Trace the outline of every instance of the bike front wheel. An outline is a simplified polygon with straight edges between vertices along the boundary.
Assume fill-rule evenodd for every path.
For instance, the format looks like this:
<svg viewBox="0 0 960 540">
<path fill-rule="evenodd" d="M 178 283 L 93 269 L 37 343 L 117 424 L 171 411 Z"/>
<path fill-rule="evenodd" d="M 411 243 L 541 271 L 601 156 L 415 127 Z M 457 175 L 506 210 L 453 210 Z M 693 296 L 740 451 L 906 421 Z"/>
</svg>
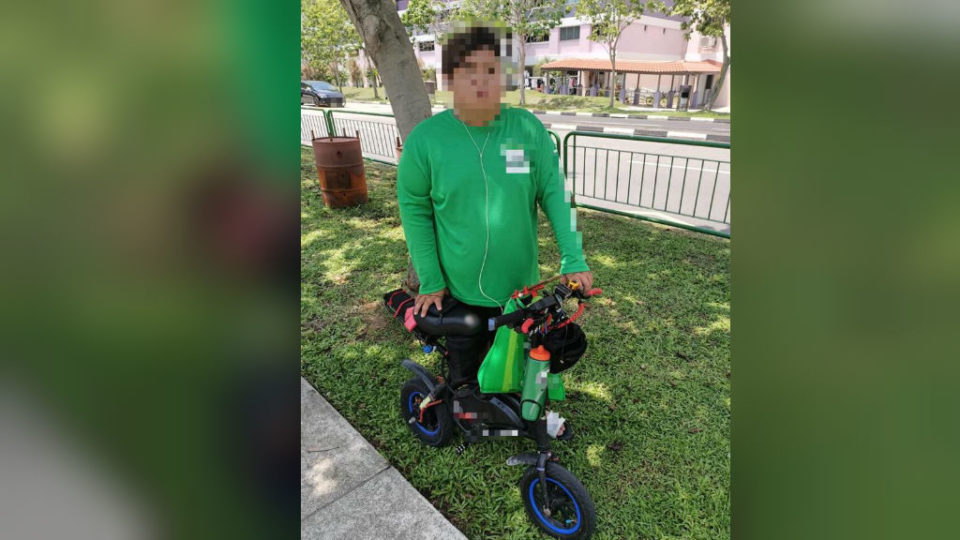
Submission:
<svg viewBox="0 0 960 540">
<path fill-rule="evenodd" d="M 595 505 L 582 483 L 570 472 L 556 463 L 547 462 L 545 472 L 550 505 L 544 504 L 543 489 L 535 466 L 531 466 L 525 472 L 520 483 L 521 495 L 528 517 L 545 533 L 556 538 L 578 540 L 590 538 L 594 532 L 596 521 Z"/>
</svg>

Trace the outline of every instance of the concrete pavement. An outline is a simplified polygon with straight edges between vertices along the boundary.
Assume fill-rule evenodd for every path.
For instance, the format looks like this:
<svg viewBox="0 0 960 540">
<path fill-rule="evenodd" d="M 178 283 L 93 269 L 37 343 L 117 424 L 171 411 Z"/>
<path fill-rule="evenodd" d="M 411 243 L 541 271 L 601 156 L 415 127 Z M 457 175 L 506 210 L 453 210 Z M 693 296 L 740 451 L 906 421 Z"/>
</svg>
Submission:
<svg viewBox="0 0 960 540">
<path fill-rule="evenodd" d="M 301 539 L 338 539 L 349 538 L 353 540 L 408 539 L 466 539 L 464 535 L 447 520 L 342 417 L 311 385 L 301 378 Z"/>
</svg>

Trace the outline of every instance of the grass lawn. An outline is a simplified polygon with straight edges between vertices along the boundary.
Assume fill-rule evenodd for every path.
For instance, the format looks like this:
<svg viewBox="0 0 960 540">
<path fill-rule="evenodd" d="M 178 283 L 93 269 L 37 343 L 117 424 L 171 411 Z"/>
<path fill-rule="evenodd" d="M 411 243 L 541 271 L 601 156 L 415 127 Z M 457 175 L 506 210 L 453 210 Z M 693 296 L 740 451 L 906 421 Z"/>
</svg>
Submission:
<svg viewBox="0 0 960 540">
<path fill-rule="evenodd" d="M 580 321 L 589 339 L 588 353 L 565 375 L 568 400 L 551 404 L 576 430 L 575 440 L 553 446 L 563 465 L 578 476 L 591 494 L 598 512 L 596 539 L 651 538 L 721 539 L 730 537 L 730 296 L 729 279 L 730 245 L 728 241 L 581 208 L 578 213 L 587 258 L 604 297 L 592 301 Z M 508 456 L 536 448 L 530 440 L 487 440 L 457 457 L 453 446 L 437 449 L 419 445 L 399 417 L 399 390 L 412 375 L 399 364 L 408 357 L 438 373 L 439 356 L 422 353 L 412 335 L 391 319 L 382 303 L 382 294 L 399 286 L 406 269 L 406 250 L 395 195 L 395 168 L 367 161 L 366 172 L 371 202 L 358 208 L 330 210 L 321 202 L 311 150 L 301 148 L 301 373 L 426 497 L 471 539 L 545 539 L 526 518 L 517 485 L 524 469 L 504 465 Z M 541 214 L 540 267 L 543 278 L 558 271 L 558 254 L 548 223 Z"/>
<path fill-rule="evenodd" d="M 609 98 L 603 97 L 549 95 L 533 91 L 526 91 L 526 108 L 532 109 L 554 111 L 568 111 L 608 113 L 645 114 L 641 111 L 628 109 L 618 103 L 614 108 L 609 108 Z M 388 103 L 383 99 L 384 91 L 380 89 L 380 100 L 373 99 L 373 88 L 365 88 L 343 87 L 343 93 L 348 101 L 364 101 L 380 103 Z M 684 116 L 714 118 L 730 118 L 730 113 L 703 112 L 654 111 L 650 114 L 669 116 Z M 452 108 L 452 93 L 448 91 L 437 91 L 434 100 L 434 104 L 444 104 Z M 519 106 L 519 91 L 508 91 L 502 99 L 504 103 Z"/>
<path fill-rule="evenodd" d="M 384 88 L 378 88 L 378 92 L 379 98 L 374 98 L 373 88 L 361 88 L 344 86 L 341 91 L 348 102 L 354 101 L 358 101 L 382 103 L 388 103 L 384 98 L 385 92 Z"/>
</svg>

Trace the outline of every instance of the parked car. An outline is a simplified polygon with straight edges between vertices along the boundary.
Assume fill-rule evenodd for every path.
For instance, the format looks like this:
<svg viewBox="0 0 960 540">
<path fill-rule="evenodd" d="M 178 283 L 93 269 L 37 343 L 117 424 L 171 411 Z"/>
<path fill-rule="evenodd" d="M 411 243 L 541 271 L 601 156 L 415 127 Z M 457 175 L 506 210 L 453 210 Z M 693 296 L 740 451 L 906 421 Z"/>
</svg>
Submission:
<svg viewBox="0 0 960 540">
<path fill-rule="evenodd" d="M 336 107 L 345 107 L 345 97 L 336 88 L 328 83 L 321 81 L 301 81 L 301 105 L 305 105 Z"/>
</svg>

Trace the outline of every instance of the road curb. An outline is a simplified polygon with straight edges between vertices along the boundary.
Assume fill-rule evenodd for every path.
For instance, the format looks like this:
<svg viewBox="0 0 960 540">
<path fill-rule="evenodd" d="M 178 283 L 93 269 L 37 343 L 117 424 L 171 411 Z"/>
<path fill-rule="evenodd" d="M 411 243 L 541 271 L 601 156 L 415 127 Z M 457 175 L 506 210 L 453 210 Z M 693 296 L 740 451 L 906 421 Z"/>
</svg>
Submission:
<svg viewBox="0 0 960 540">
<path fill-rule="evenodd" d="M 701 122 L 730 123 L 730 118 L 697 117 L 675 116 L 650 114 L 608 113 L 594 113 L 570 111 L 555 111 L 533 110 L 531 112 L 536 115 L 541 115 L 552 114 L 564 116 L 569 116 L 623 118 L 635 119 L 642 120 L 646 119 L 676 121 L 694 121 Z"/>
<path fill-rule="evenodd" d="M 663 138 L 667 137 L 668 131 L 664 130 L 637 129 L 633 133 L 637 136 L 641 136 L 658 137 Z"/>
<path fill-rule="evenodd" d="M 672 138 L 690 140 L 704 140 L 708 141 L 730 143 L 731 139 L 730 136 L 680 131 L 641 129 L 610 127 L 603 127 L 587 125 L 581 125 L 561 123 L 543 123 L 545 128 L 562 131 L 584 131 L 611 134 L 643 136 L 665 138 Z"/>
<path fill-rule="evenodd" d="M 707 134 L 703 133 L 690 132 L 682 131 L 667 131 L 667 137 L 670 138 L 691 139 L 694 140 L 706 140 Z"/>
</svg>

